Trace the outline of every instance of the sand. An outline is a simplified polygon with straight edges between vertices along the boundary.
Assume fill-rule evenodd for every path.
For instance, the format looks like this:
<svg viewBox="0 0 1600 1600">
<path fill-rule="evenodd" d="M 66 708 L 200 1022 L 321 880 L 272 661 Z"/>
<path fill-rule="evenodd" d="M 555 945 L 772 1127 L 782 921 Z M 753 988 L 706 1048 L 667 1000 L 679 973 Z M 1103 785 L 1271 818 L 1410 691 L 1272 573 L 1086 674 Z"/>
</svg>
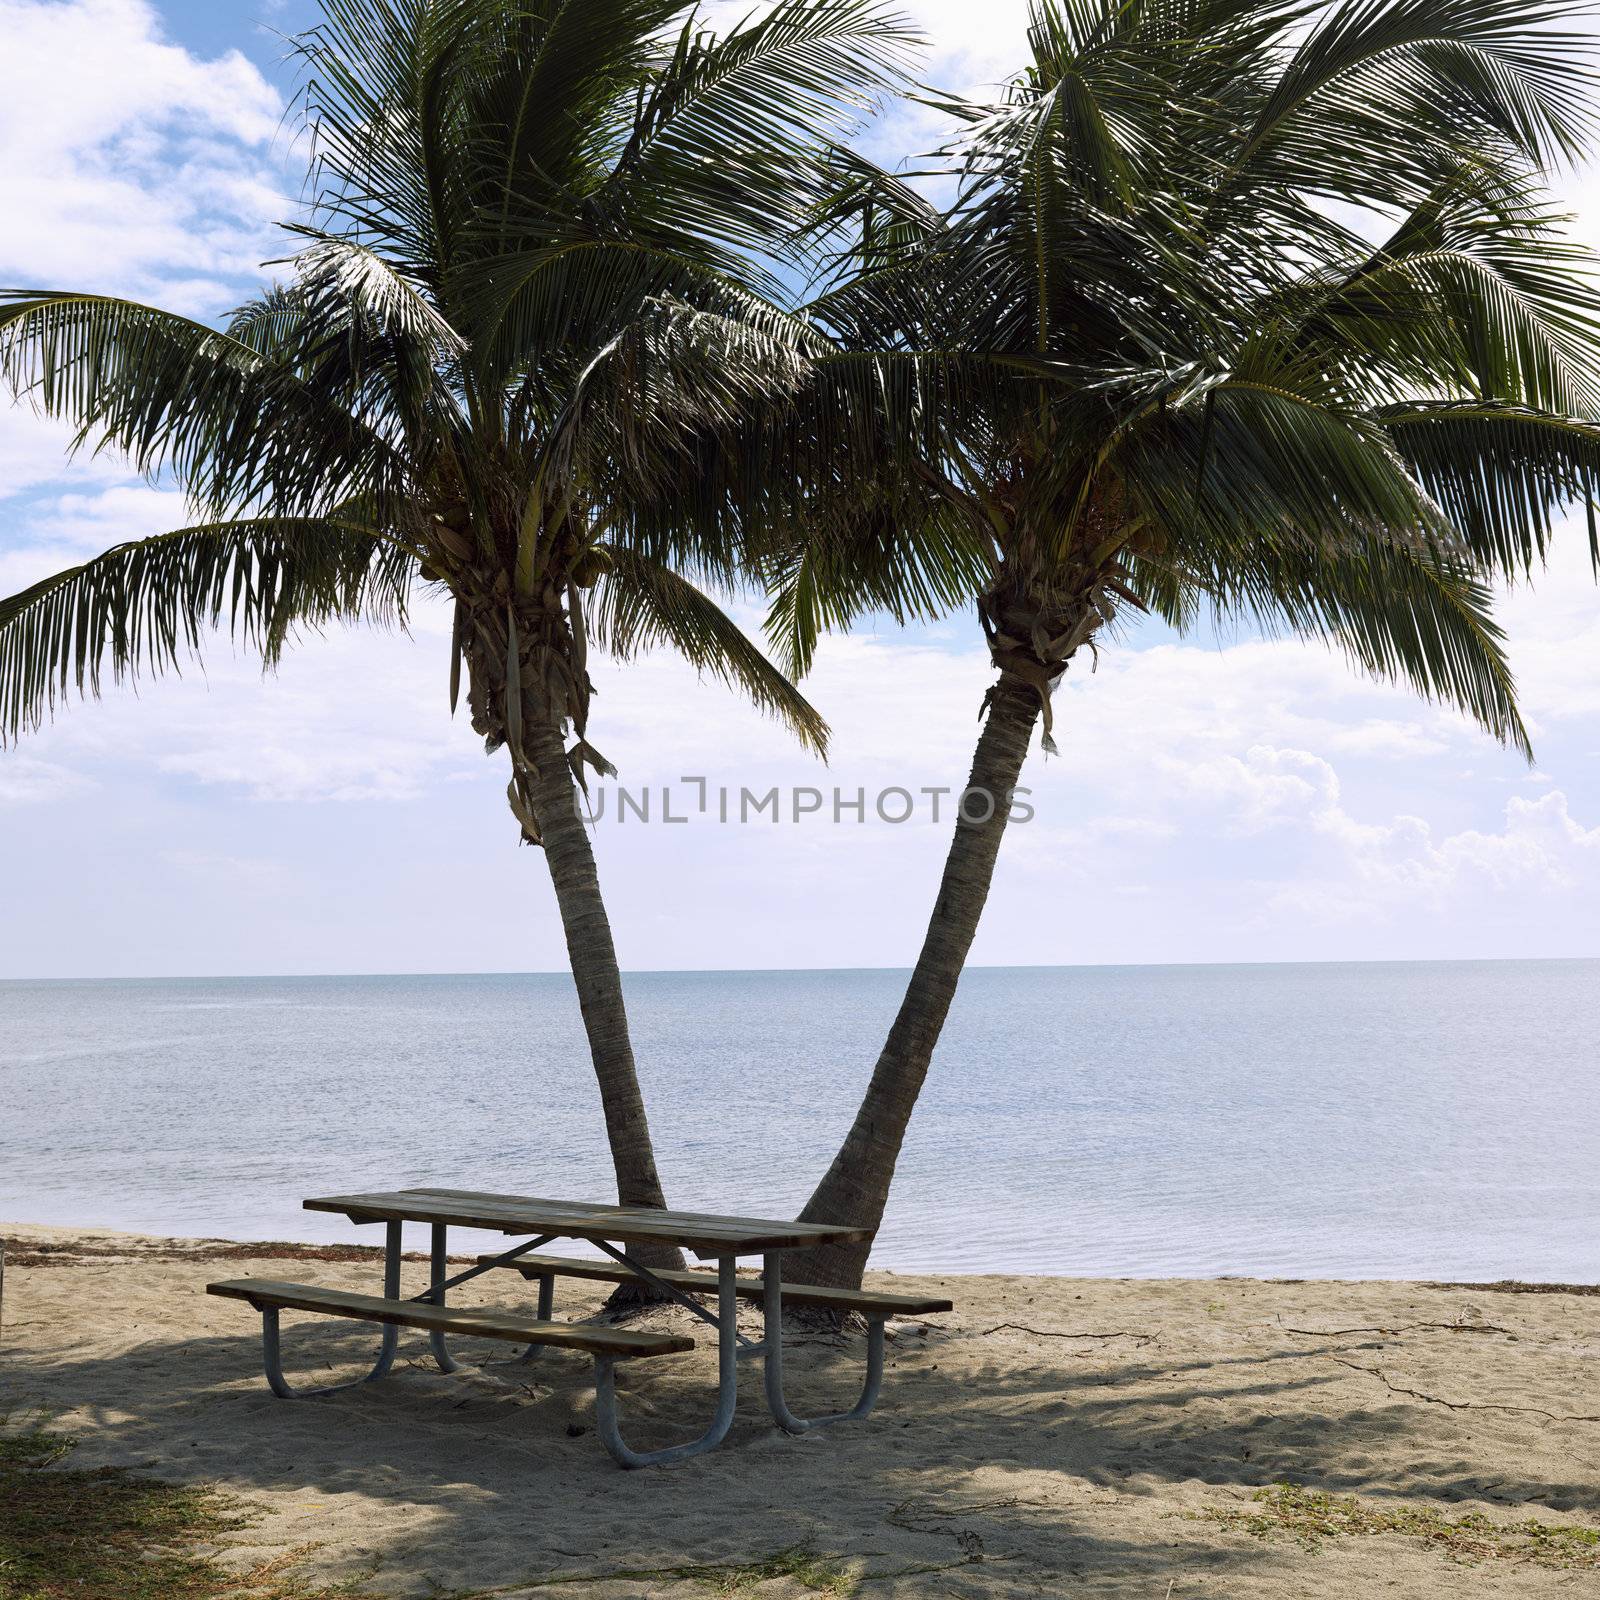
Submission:
<svg viewBox="0 0 1600 1600">
<path fill-rule="evenodd" d="M 463 1591 L 618 1600 L 733 1593 L 782 1600 L 816 1593 L 873 1597 L 1366 1597 L 1600 1595 L 1600 1570 L 1558 1570 L 1495 1556 L 1468 1564 L 1424 1540 L 1393 1533 L 1330 1538 L 1309 1549 L 1288 1536 L 1257 1537 L 1212 1515 L 1251 1509 L 1251 1491 L 1287 1480 L 1371 1504 L 1600 1527 L 1600 1297 L 1377 1282 L 1164 1281 L 874 1274 L 873 1282 L 948 1292 L 955 1313 L 894 1327 L 883 1399 L 873 1419 L 794 1439 L 777 1432 L 761 1403 L 758 1370 L 743 1378 L 739 1418 L 723 1448 L 700 1460 L 629 1474 L 616 1469 L 593 1435 L 590 1365 L 565 1352 L 510 1366 L 503 1346 L 462 1349 L 492 1364 L 446 1377 L 431 1366 L 421 1335 L 405 1334 L 393 1377 L 322 1400 L 275 1401 L 259 1376 L 258 1321 L 246 1305 L 203 1294 L 208 1279 L 252 1274 L 373 1289 L 375 1263 L 207 1257 L 214 1243 L 4 1224 L 10 1239 L 0 1347 L 0 1414 L 11 1427 L 44 1415 L 82 1440 L 71 1464 L 137 1466 L 170 1478 L 217 1483 L 265 1509 L 238 1562 L 309 1545 L 307 1571 L 401 1597 Z M 623 1418 L 634 1443 L 659 1444 L 698 1433 L 710 1413 L 714 1351 L 698 1350 L 623 1369 Z M 801 1410 L 831 1409 L 856 1388 L 863 1337 L 798 1333 L 789 1356 L 791 1401 Z M 376 1343 L 370 1327 L 285 1315 L 290 1374 L 326 1380 L 354 1369 Z M 672 1569 L 748 1565 L 798 1545 L 815 1555 L 812 1571 L 766 1579 Z M 527 1306 L 509 1273 L 459 1291 L 463 1302 Z M 600 1294 L 573 1282 L 558 1286 L 557 1315 L 591 1315 Z M 665 1310 L 647 1325 L 691 1328 L 687 1312 Z M 422 1266 L 407 1266 L 408 1293 L 422 1287 Z"/>
</svg>

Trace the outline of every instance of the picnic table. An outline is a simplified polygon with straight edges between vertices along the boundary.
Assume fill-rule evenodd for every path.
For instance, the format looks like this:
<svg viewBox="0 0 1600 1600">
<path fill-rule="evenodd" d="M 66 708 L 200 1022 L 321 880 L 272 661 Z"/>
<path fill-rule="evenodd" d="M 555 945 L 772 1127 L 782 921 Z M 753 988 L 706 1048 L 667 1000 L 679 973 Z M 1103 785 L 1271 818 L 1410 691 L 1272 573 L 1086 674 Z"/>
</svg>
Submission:
<svg viewBox="0 0 1600 1600">
<path fill-rule="evenodd" d="M 290 1309 L 382 1323 L 380 1350 L 373 1368 L 352 1384 L 380 1379 L 392 1368 L 401 1326 L 426 1331 L 436 1363 L 446 1372 L 458 1369 L 447 1340 L 454 1334 L 525 1344 L 524 1361 L 547 1347 L 579 1350 L 594 1357 L 598 1435 L 624 1468 L 659 1464 L 700 1454 L 721 1444 L 734 1420 L 739 1359 L 760 1358 L 767 1404 L 781 1428 L 793 1434 L 870 1414 L 882 1384 L 886 1317 L 948 1311 L 952 1302 L 942 1298 L 782 1284 L 783 1255 L 824 1245 L 867 1242 L 870 1231 L 840 1226 L 436 1188 L 412 1188 L 307 1199 L 305 1209 L 346 1215 L 355 1224 L 385 1224 L 384 1287 L 381 1296 L 247 1277 L 210 1284 L 207 1292 L 250 1302 L 262 1315 L 264 1367 L 272 1393 L 287 1399 L 330 1393 L 351 1383 L 297 1391 L 282 1371 L 279 1312 Z M 695 1348 L 687 1335 L 552 1320 L 554 1285 L 558 1277 L 644 1284 L 686 1308 L 717 1331 L 718 1389 L 714 1419 L 701 1438 L 661 1449 L 633 1450 L 621 1438 L 615 1391 L 616 1362 L 671 1355 Z M 783 1306 L 807 1305 L 861 1313 L 868 1325 L 867 1371 L 859 1397 L 850 1410 L 804 1419 L 790 1409 L 783 1390 Z M 450 1308 L 447 1292 L 482 1274 L 509 1269 L 539 1286 L 535 1317 Z M 407 1300 L 400 1297 L 402 1228 L 409 1221 L 431 1228 L 430 1288 Z M 448 1231 L 451 1226 L 498 1232 L 524 1241 L 448 1275 Z M 717 1266 L 714 1271 L 656 1271 L 641 1263 L 631 1247 L 671 1244 Z M 539 1253 L 558 1238 L 595 1245 L 607 1259 L 599 1262 Z M 759 1342 L 738 1329 L 739 1301 L 761 1301 L 764 1326 Z M 740 1277 L 738 1262 L 760 1255 L 760 1276 Z M 714 1312 L 694 1296 L 714 1296 Z"/>
</svg>

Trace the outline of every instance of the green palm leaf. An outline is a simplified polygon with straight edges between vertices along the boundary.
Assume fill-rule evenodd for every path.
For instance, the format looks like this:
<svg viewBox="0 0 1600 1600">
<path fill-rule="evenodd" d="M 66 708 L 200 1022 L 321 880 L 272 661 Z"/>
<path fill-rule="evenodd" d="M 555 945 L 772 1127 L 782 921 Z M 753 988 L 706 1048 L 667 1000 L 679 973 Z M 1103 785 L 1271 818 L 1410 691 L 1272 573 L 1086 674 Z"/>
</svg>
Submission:
<svg viewBox="0 0 1600 1600">
<path fill-rule="evenodd" d="M 1577 504 L 1588 509 L 1591 557 L 1600 571 L 1600 542 L 1592 509 L 1600 495 L 1600 421 L 1554 416 L 1523 407 L 1470 402 L 1400 405 L 1377 413 L 1397 452 L 1463 537 L 1484 569 L 1511 577 L 1530 573 L 1545 557 L 1561 512 Z"/>
<path fill-rule="evenodd" d="M 625 547 L 602 544 L 606 565 L 586 609 L 594 639 L 623 661 L 650 647 L 668 645 L 703 674 L 743 692 L 757 707 L 779 719 L 808 749 L 825 756 L 829 729 L 819 713 L 707 594 L 667 567 Z"/>
<path fill-rule="evenodd" d="M 107 661 L 116 681 L 173 669 L 199 654 L 206 633 L 226 623 L 235 637 L 273 664 L 293 630 L 338 621 L 404 622 L 414 563 L 407 551 L 358 524 L 335 518 L 255 518 L 186 528 L 113 547 L 92 560 L 44 579 L 0 603 L 0 739 L 11 739 L 40 722 L 69 688 L 98 695 Z"/>
<path fill-rule="evenodd" d="M 0 289 L 0 380 L 45 412 L 74 424 L 78 447 L 124 455 L 142 474 L 172 473 L 207 520 L 221 520 L 265 503 L 282 515 L 314 515 L 332 499 L 358 492 L 381 502 L 400 497 L 404 466 L 381 429 L 351 412 L 349 383 L 316 385 L 298 370 L 246 341 L 152 307 L 110 296 Z M 273 311 L 279 329 L 287 327 L 281 301 Z M 256 322 L 253 337 L 258 345 L 267 323 Z"/>
</svg>

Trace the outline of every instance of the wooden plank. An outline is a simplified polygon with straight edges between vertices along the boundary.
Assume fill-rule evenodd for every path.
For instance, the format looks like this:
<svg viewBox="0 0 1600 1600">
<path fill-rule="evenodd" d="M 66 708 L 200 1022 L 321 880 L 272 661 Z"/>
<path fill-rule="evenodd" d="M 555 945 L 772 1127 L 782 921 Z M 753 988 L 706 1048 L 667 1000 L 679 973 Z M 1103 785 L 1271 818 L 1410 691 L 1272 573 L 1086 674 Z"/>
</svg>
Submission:
<svg viewBox="0 0 1600 1600">
<path fill-rule="evenodd" d="M 492 1194 L 425 1187 L 400 1192 L 407 1196 L 437 1197 L 444 1201 L 486 1201 L 533 1209 L 542 1217 L 583 1221 L 590 1225 L 592 1237 L 621 1238 L 600 1230 L 617 1225 L 650 1230 L 651 1238 L 685 1243 L 691 1247 L 700 1239 L 715 1247 L 704 1252 L 713 1255 L 733 1244 L 743 1244 L 742 1254 L 761 1249 L 801 1248 L 828 1243 L 870 1242 L 874 1231 L 786 1220 Z"/>
<path fill-rule="evenodd" d="M 207 1284 L 207 1293 L 264 1305 L 473 1336 L 632 1358 L 691 1351 L 696 1342 L 688 1336 L 626 1329 L 613 1329 L 518 1317 L 495 1311 L 435 1306 L 282 1281 L 246 1278 Z"/>
<path fill-rule="evenodd" d="M 491 1199 L 504 1200 L 583 1214 L 601 1220 L 614 1219 L 691 1231 L 712 1240 L 762 1236 L 794 1243 L 775 1243 L 772 1248 L 794 1248 L 830 1243 L 870 1242 L 875 1230 L 845 1227 L 841 1225 L 804 1223 L 791 1219 L 775 1219 L 584 1202 L 556 1201 L 513 1196 L 487 1196 Z M 429 1195 L 480 1198 L 470 1192 L 424 1188 L 402 1192 Z"/>
<path fill-rule="evenodd" d="M 417 1188 L 306 1199 L 305 1209 L 338 1213 L 364 1221 L 400 1219 L 488 1229 L 510 1234 L 548 1233 L 564 1237 L 620 1243 L 667 1243 L 681 1246 L 702 1257 L 870 1241 L 873 1231 L 780 1220 L 720 1215 L 436 1188 Z"/>
<path fill-rule="evenodd" d="M 954 1303 L 946 1298 L 784 1283 L 782 1291 L 785 1304 L 835 1308 L 868 1312 L 881 1311 L 896 1315 L 920 1315 L 951 1311 Z M 591 1281 L 628 1282 L 635 1276 L 615 1263 L 586 1261 L 567 1257 L 530 1254 L 504 1264 L 532 1280 L 546 1273 Z M 714 1293 L 719 1285 L 715 1273 L 667 1270 L 654 1274 L 673 1286 L 690 1291 Z M 755 1300 L 763 1299 L 764 1285 L 759 1277 L 736 1278 L 735 1289 L 740 1298 Z M 479 1257 L 481 1263 L 496 1259 L 487 1255 Z"/>
</svg>

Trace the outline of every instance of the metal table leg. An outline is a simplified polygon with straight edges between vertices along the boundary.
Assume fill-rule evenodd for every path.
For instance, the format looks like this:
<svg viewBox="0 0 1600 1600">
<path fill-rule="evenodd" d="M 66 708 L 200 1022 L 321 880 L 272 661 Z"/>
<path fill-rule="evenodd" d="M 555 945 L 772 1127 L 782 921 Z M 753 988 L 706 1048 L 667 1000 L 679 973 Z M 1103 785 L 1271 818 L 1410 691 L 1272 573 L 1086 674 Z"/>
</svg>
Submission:
<svg viewBox="0 0 1600 1600">
<path fill-rule="evenodd" d="M 693 1442 L 651 1451 L 635 1451 L 624 1442 L 619 1431 L 614 1380 L 615 1358 L 607 1356 L 596 1357 L 596 1412 L 599 1437 L 615 1460 L 625 1468 L 635 1468 L 688 1458 L 713 1449 L 725 1438 L 734 1417 L 737 1394 L 737 1333 L 736 1258 L 727 1254 L 718 1258 L 718 1332 L 719 1376 L 718 1405 L 713 1421 L 704 1435 Z"/>
<path fill-rule="evenodd" d="M 429 1303 L 444 1306 L 444 1288 L 447 1277 L 448 1258 L 447 1247 L 447 1224 L 434 1223 L 431 1228 L 430 1282 Z M 447 1373 L 459 1370 L 461 1364 L 455 1360 L 449 1351 L 445 1334 L 437 1329 L 429 1331 L 429 1345 L 439 1368 Z"/>
<path fill-rule="evenodd" d="M 362 1377 L 342 1383 L 314 1388 L 297 1389 L 287 1381 L 282 1371 L 280 1342 L 279 1311 L 278 1307 L 260 1307 L 263 1320 L 263 1356 L 266 1379 L 273 1393 L 283 1399 L 302 1398 L 328 1394 L 381 1378 L 390 1371 L 395 1357 L 399 1329 L 390 1323 L 382 1326 L 380 1352 L 372 1369 Z M 399 1298 L 402 1224 L 397 1219 L 386 1223 L 384 1290 L 385 1298 Z"/>
<path fill-rule="evenodd" d="M 781 1254 L 774 1252 L 764 1255 L 763 1280 L 764 1339 L 763 1364 L 766 1396 L 773 1416 L 785 1431 L 795 1434 L 832 1423 L 866 1417 L 874 1407 L 882 1382 L 885 1350 L 884 1318 L 869 1317 L 867 1371 L 860 1397 L 851 1410 L 809 1419 L 798 1418 L 789 1408 L 783 1391 L 783 1348 Z"/>
<path fill-rule="evenodd" d="M 456 1274 L 448 1276 L 447 1224 L 433 1224 L 432 1228 L 429 1289 L 412 1299 L 443 1307 L 446 1291 L 520 1257 L 551 1242 L 555 1235 L 540 1235 Z M 439 1366 L 446 1372 L 454 1372 L 462 1366 L 449 1352 L 446 1336 L 441 1330 L 429 1330 L 430 1347 Z M 554 1280 L 547 1276 L 541 1279 L 538 1317 L 549 1321 Z M 536 1347 L 531 1347 L 521 1359 L 529 1359 Z"/>
<path fill-rule="evenodd" d="M 553 1310 L 554 1274 L 547 1272 L 540 1275 L 538 1279 L 536 1318 L 540 1321 L 552 1320 Z M 536 1344 L 530 1344 L 517 1359 L 520 1363 L 525 1364 L 532 1362 L 540 1355 L 544 1347 Z"/>
</svg>

